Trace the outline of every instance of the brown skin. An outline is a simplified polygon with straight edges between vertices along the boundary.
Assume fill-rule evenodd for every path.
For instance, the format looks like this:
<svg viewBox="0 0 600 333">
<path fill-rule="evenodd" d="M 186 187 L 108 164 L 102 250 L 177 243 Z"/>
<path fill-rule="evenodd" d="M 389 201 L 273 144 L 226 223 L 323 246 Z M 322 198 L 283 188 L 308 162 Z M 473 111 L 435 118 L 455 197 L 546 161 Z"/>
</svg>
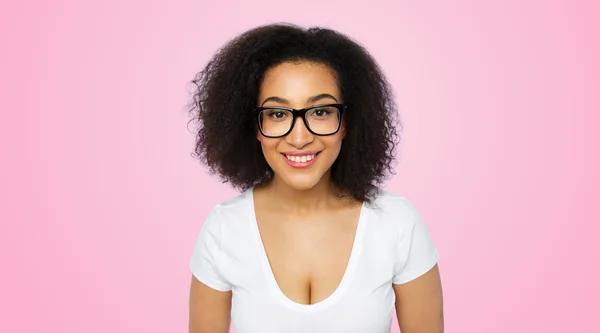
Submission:
<svg viewBox="0 0 600 333">
<path fill-rule="evenodd" d="M 395 304 L 398 322 L 402 333 L 444 333 L 443 302 L 442 287 L 438 265 L 435 265 L 430 271 L 416 279 L 407 283 L 400 285 L 392 285 L 397 299 Z"/>
<path fill-rule="evenodd" d="M 254 189 L 255 210 L 262 239 L 274 275 L 281 291 L 291 300 L 303 304 L 315 304 L 325 299 L 333 293 L 339 284 L 345 271 L 351 252 L 361 206 L 360 202 L 339 198 L 331 182 L 330 173 L 331 166 L 338 156 L 344 136 L 344 128 L 332 136 L 315 136 L 308 131 L 299 118 L 294 125 L 292 132 L 283 138 L 266 138 L 257 133 L 265 158 L 275 173 L 272 183 Z M 291 107 L 299 109 L 318 104 L 333 103 L 343 103 L 340 91 L 332 72 L 328 67 L 313 63 L 283 63 L 269 70 L 261 86 L 258 105 Z M 402 333 L 443 333 L 442 293 L 439 272 L 437 266 L 423 276 L 403 285 L 394 285 L 398 319 Z M 231 292 L 214 291 L 192 277 L 190 297 L 190 333 L 224 333 L 229 331 L 231 304 Z M 321 151 L 317 161 L 307 169 L 296 169 L 288 166 L 280 155 L 283 151 Z"/>
<path fill-rule="evenodd" d="M 223 292 L 215 290 L 203 284 L 194 277 L 192 277 L 189 302 L 189 333 L 228 333 L 230 328 L 230 319 L 232 295 L 231 291 L 227 292 Z"/>
<path fill-rule="evenodd" d="M 339 154 L 344 136 L 344 128 L 335 134 L 328 136 L 317 136 L 310 133 L 301 120 L 297 119 L 291 133 L 282 138 L 266 138 L 257 131 L 257 138 L 260 142 L 265 159 L 274 171 L 275 176 L 271 185 L 283 194 L 289 200 L 281 200 L 283 204 L 290 202 L 297 209 L 303 210 L 310 209 L 317 203 L 321 203 L 324 198 L 332 194 L 333 189 L 326 185 L 330 183 L 330 175 L 329 170 Z M 298 109 L 320 104 L 343 103 L 338 85 L 330 69 L 322 65 L 304 62 L 299 64 L 289 63 L 284 63 L 268 71 L 261 86 L 258 102 L 259 106 L 276 106 L 289 107 Z M 308 168 L 300 169 L 291 168 L 281 157 L 281 153 L 290 152 L 306 152 L 308 151 L 321 151 L 316 162 Z M 303 203 L 296 202 L 298 199 L 306 201 Z"/>
</svg>

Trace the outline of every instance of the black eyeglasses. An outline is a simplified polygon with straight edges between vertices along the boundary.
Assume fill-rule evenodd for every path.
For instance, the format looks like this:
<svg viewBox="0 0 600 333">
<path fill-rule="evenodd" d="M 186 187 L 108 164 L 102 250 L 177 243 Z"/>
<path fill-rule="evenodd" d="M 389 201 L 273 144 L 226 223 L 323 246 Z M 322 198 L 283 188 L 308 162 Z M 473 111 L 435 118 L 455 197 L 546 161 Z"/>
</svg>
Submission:
<svg viewBox="0 0 600 333">
<path fill-rule="evenodd" d="M 271 138 L 277 138 L 285 136 L 290 133 L 298 117 L 302 118 L 307 129 L 313 134 L 319 136 L 325 136 L 332 135 L 338 132 L 341 126 L 342 116 L 346 108 L 345 104 L 326 104 L 322 105 L 318 105 L 303 109 L 296 109 L 280 107 L 260 107 L 253 110 L 255 112 L 260 131 L 263 136 Z"/>
</svg>

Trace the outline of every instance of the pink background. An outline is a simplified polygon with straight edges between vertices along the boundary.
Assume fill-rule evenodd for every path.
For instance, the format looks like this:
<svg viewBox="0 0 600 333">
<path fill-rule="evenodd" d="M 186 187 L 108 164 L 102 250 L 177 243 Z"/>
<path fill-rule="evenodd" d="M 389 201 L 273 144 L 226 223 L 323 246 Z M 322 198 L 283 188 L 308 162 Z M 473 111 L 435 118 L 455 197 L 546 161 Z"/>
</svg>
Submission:
<svg viewBox="0 0 600 333">
<path fill-rule="evenodd" d="M 2 157 L 0 227 L 0 332 L 185 332 L 190 274 L 187 263 L 203 220 L 213 204 L 237 194 L 207 174 L 191 156 L 193 136 L 186 128 L 190 80 L 223 42 L 250 27 L 279 20 L 333 27 L 361 41 L 380 62 L 395 88 L 405 127 L 397 175 L 386 187 L 409 198 L 422 213 L 440 252 L 445 298 L 446 331 L 456 333 L 537 332 L 598 332 L 599 264 L 600 108 L 600 9 L 596 1 L 363 1 L 258 1 L 13 1 L 0 4 L 1 79 L 0 88 L 0 153 Z"/>
</svg>

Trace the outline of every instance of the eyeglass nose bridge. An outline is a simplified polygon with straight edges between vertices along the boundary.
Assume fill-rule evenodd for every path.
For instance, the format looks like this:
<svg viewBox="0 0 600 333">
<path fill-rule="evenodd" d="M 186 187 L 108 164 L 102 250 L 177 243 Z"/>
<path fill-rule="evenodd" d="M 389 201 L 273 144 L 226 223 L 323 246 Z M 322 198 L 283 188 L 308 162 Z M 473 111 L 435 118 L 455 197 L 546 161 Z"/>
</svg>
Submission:
<svg viewBox="0 0 600 333">
<path fill-rule="evenodd" d="M 296 124 L 297 119 L 300 118 L 302 121 L 305 127 L 309 132 L 313 133 L 309 126 L 308 122 L 306 118 L 306 114 L 309 110 L 315 108 L 313 107 L 308 107 L 310 108 L 298 109 L 287 109 L 292 112 L 292 120 L 290 129 L 287 134 L 294 130 L 293 129 Z"/>
</svg>

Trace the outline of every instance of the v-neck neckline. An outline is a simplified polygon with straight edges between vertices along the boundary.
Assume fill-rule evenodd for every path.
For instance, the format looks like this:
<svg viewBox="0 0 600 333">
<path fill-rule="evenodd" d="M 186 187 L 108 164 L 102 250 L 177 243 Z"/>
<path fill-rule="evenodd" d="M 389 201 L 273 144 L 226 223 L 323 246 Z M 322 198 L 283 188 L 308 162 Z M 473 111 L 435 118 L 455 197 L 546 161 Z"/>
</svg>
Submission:
<svg viewBox="0 0 600 333">
<path fill-rule="evenodd" d="M 311 312 L 328 307 L 335 303 L 342 296 L 349 286 L 354 275 L 359 257 L 362 251 L 363 237 L 368 210 L 366 203 L 362 202 L 356 229 L 353 244 L 348 262 L 341 280 L 335 290 L 326 298 L 314 304 L 304 304 L 296 302 L 283 293 L 277 282 L 269 260 L 266 251 L 260 231 L 256 214 L 254 195 L 254 186 L 245 192 L 249 199 L 248 201 L 251 218 L 251 222 L 255 240 L 258 244 L 258 251 L 260 255 L 261 264 L 264 274 L 267 279 L 267 284 L 270 290 L 276 298 L 289 308 L 302 311 Z"/>
</svg>

